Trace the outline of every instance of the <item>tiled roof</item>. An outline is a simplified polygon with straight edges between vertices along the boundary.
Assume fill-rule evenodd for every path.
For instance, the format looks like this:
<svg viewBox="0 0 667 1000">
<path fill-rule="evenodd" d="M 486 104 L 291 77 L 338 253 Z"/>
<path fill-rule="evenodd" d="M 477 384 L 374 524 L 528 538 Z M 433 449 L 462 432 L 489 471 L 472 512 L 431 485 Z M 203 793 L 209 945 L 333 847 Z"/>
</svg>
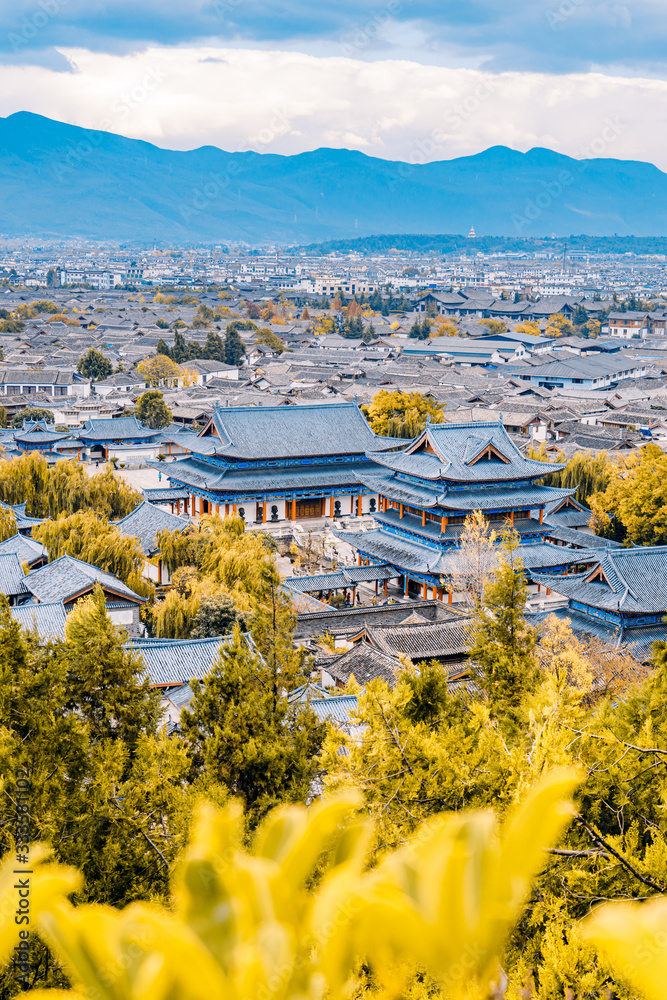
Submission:
<svg viewBox="0 0 667 1000">
<path fill-rule="evenodd" d="M 166 639 L 132 639 L 131 646 L 141 653 L 151 684 L 155 686 L 168 686 L 196 680 L 202 680 L 211 670 L 218 659 L 221 649 L 232 640 L 230 636 L 224 636 L 201 639 L 174 640 Z"/>
<path fill-rule="evenodd" d="M 136 594 L 120 580 L 112 575 L 104 572 L 98 568 L 68 555 L 64 555 L 38 569 L 31 571 L 25 578 L 25 588 L 41 603 L 65 602 L 90 589 L 98 582 L 105 589 L 135 603 L 144 603 L 146 599 Z"/>
<path fill-rule="evenodd" d="M 231 493 L 276 492 L 292 488 L 324 488 L 337 486 L 355 486 L 358 482 L 357 473 L 372 470 L 374 466 L 366 462 L 325 465 L 299 466 L 283 468 L 263 468 L 252 470 L 224 469 L 195 458 L 187 458 L 169 464 L 166 474 L 171 480 L 191 485 L 196 488 L 213 489 Z"/>
<path fill-rule="evenodd" d="M 36 629 L 42 641 L 64 639 L 67 614 L 63 604 L 59 602 L 53 603 L 28 603 L 10 608 L 12 616 L 22 627 L 30 630 Z"/>
<path fill-rule="evenodd" d="M 458 613 L 441 602 L 432 600 L 424 602 L 394 603 L 372 607 L 360 607 L 338 610 L 329 607 L 317 613 L 298 614 L 295 638 L 305 638 L 330 632 L 337 635 L 344 633 L 355 633 L 369 625 L 385 623 L 402 623 L 416 611 L 427 621 L 449 621 L 461 617 Z"/>
<path fill-rule="evenodd" d="M 538 485 L 534 486 L 525 485 L 521 489 L 513 488 L 508 489 L 494 488 L 478 490 L 473 489 L 465 492 L 452 492 L 438 496 L 438 506 L 452 510 L 498 510 L 514 508 L 518 506 L 528 506 L 536 508 L 550 502 L 561 500 L 574 494 L 576 489 L 560 489 Z"/>
<path fill-rule="evenodd" d="M 44 546 L 40 543 L 27 536 L 18 533 L 0 542 L 0 555 L 11 553 L 17 555 L 21 564 L 30 564 L 41 558 L 47 558 L 48 554 Z"/>
<path fill-rule="evenodd" d="M 318 591 L 327 591 L 354 587 L 357 583 L 389 580 L 396 577 L 396 571 L 391 567 L 381 564 L 367 566 L 343 567 L 334 573 L 287 578 L 284 585 L 296 593 L 312 593 Z"/>
<path fill-rule="evenodd" d="M 268 459 L 284 457 L 307 457 L 323 455 L 363 454 L 374 448 L 377 440 L 356 403 L 335 403 L 326 405 L 283 407 L 218 407 L 213 414 L 213 420 L 219 436 L 219 452 L 228 456 L 249 459 Z"/>
<path fill-rule="evenodd" d="M 311 707 L 314 712 L 320 721 L 329 721 L 337 723 L 349 724 L 353 723 L 351 717 L 358 708 L 358 699 L 356 695 L 343 695 L 328 697 L 324 699 L 311 701 Z"/>
<path fill-rule="evenodd" d="M 337 657 L 327 665 L 326 670 L 335 679 L 347 685 L 352 675 L 359 684 L 364 685 L 375 679 L 380 678 L 393 685 L 395 681 L 397 672 L 401 666 L 397 656 L 389 654 L 375 647 L 366 641 L 361 641 L 354 644 L 351 649 Z"/>
<path fill-rule="evenodd" d="M 667 611 L 667 546 L 606 549 L 602 556 L 597 552 L 597 560 L 606 580 L 586 581 L 596 571 L 567 577 L 542 577 L 538 580 L 564 596 L 591 606 L 612 611 L 639 614 L 653 614 Z"/>
<path fill-rule="evenodd" d="M 634 656 L 640 663 L 649 661 L 652 655 L 654 642 L 667 640 L 667 622 L 648 626 L 622 629 L 618 626 L 593 619 L 570 608 L 560 608 L 553 611 L 525 615 L 530 624 L 540 625 L 551 613 L 562 621 L 568 621 L 575 635 L 584 637 L 589 636 L 599 639 L 618 649 L 626 650 Z"/>
<path fill-rule="evenodd" d="M 374 467 L 369 473 L 356 471 L 356 478 L 367 488 L 400 503 L 418 506 L 424 508 L 430 508 L 437 505 L 438 492 L 437 488 L 432 489 L 416 484 L 397 479 L 395 475 L 389 473 L 377 474 L 377 467 Z"/>
<path fill-rule="evenodd" d="M 25 576 L 20 562 L 18 557 L 14 552 L 4 554 L 0 554 L 0 593 L 10 597 L 28 593 L 28 589 L 25 583 Z"/>
<path fill-rule="evenodd" d="M 146 500 L 151 503 L 171 502 L 190 498 L 190 493 L 184 488 L 174 488 L 164 487 L 166 488 L 143 489 L 142 492 Z"/>
<path fill-rule="evenodd" d="M 501 415 L 498 422 L 478 422 L 427 424 L 425 432 L 402 452 L 386 454 L 369 454 L 369 458 L 388 468 L 424 479 L 459 483 L 463 482 L 480 483 L 487 481 L 501 481 L 536 478 L 561 469 L 563 465 L 541 462 L 525 458 L 513 442 L 503 425 Z M 495 457 L 475 460 L 489 445 L 507 461 Z"/>
<path fill-rule="evenodd" d="M 37 518 L 31 517 L 26 514 L 26 503 L 14 505 L 4 503 L 0 501 L 0 506 L 14 511 L 17 527 L 19 531 L 34 527 L 42 523 L 43 518 Z"/>
<path fill-rule="evenodd" d="M 139 539 L 144 554 L 150 554 L 156 550 L 156 536 L 158 531 L 162 530 L 171 531 L 182 530 L 190 524 L 187 519 L 163 510 L 144 500 L 135 510 L 115 524 L 123 535 L 128 535 Z"/>
<path fill-rule="evenodd" d="M 440 551 L 428 545 L 395 535 L 380 528 L 368 531 L 356 532 L 333 531 L 335 536 L 351 544 L 354 549 L 408 572 L 447 577 L 456 575 L 459 571 L 459 551 L 455 546 Z M 597 554 L 587 549 L 575 550 L 538 542 L 519 546 L 516 551 L 516 558 L 521 558 L 525 569 L 533 576 L 533 570 L 578 564 L 592 563 L 597 560 Z"/>
<path fill-rule="evenodd" d="M 412 625 L 396 625 L 389 628 L 366 628 L 366 635 L 369 641 L 383 652 L 393 656 L 404 655 L 412 659 L 448 658 L 466 655 L 471 645 L 470 630 L 472 619 L 462 618 L 457 621 L 438 623 L 428 623 Z"/>
<path fill-rule="evenodd" d="M 143 438 L 155 438 L 161 435 L 161 431 L 151 429 L 142 425 L 135 417 L 122 417 L 115 419 L 89 419 L 79 433 L 79 437 L 86 442 L 128 440 Z"/>
</svg>

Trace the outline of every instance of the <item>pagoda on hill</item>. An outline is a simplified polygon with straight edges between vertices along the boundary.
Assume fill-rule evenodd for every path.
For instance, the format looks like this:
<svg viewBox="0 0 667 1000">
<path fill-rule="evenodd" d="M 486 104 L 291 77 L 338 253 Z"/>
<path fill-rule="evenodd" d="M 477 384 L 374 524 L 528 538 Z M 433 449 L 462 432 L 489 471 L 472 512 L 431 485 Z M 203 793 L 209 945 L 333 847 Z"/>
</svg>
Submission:
<svg viewBox="0 0 667 1000">
<path fill-rule="evenodd" d="M 498 422 L 427 423 L 425 430 L 403 450 L 366 455 L 374 464 L 373 472 L 358 471 L 359 482 L 379 497 L 378 512 L 374 514 L 375 525 L 371 530 L 356 532 L 335 531 L 336 536 L 354 546 L 360 565 L 386 564 L 401 578 L 405 595 L 444 599 L 445 590 L 452 604 L 453 584 L 459 565 L 458 551 L 466 517 L 479 509 L 497 531 L 512 526 L 521 536 L 518 553 L 530 578 L 532 571 L 557 575 L 598 562 L 599 556 L 587 548 L 571 549 L 549 543 L 552 528 L 544 520 L 545 510 L 569 503 L 576 490 L 550 488 L 539 483 L 546 474 L 561 470 L 565 466 L 528 459 L 522 455 L 507 433 L 500 417 Z"/>
</svg>

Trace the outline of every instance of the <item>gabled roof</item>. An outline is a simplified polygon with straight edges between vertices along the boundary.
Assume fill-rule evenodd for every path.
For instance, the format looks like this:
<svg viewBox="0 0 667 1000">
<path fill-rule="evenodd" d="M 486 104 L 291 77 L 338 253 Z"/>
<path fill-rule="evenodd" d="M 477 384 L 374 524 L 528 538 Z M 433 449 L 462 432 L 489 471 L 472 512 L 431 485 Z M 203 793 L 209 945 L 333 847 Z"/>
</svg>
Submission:
<svg viewBox="0 0 667 1000">
<path fill-rule="evenodd" d="M 38 569 L 31 571 L 24 579 L 25 588 L 41 603 L 68 602 L 89 591 L 98 583 L 106 590 L 134 603 L 145 603 L 145 598 L 139 596 L 120 580 L 92 565 L 68 555 L 64 555 Z"/>
<path fill-rule="evenodd" d="M 364 685 L 375 679 L 380 678 L 389 682 L 392 686 L 395 682 L 397 673 L 401 669 L 401 664 L 397 656 L 391 655 L 376 648 L 367 641 L 361 641 L 354 644 L 351 649 L 347 651 L 327 664 L 326 670 L 333 678 L 344 684 L 348 683 L 352 674 L 359 684 Z"/>
<path fill-rule="evenodd" d="M 182 530 L 190 524 L 188 520 L 164 510 L 145 500 L 128 515 L 114 524 L 123 535 L 128 535 L 139 539 L 143 553 L 149 554 L 155 551 L 157 545 L 156 536 L 158 531 L 163 530 L 171 531 Z"/>
<path fill-rule="evenodd" d="M 546 585 L 572 600 L 602 609 L 635 614 L 655 614 L 667 611 L 667 546 L 649 546 L 624 549 L 607 549 L 592 570 L 575 576 L 561 577 L 534 576 L 535 580 Z"/>
<path fill-rule="evenodd" d="M 37 561 L 41 558 L 48 559 L 48 552 L 42 544 L 31 538 L 17 532 L 17 533 L 1 542 L 0 543 L 0 555 L 13 554 L 17 556 L 21 564 L 30 564 Z"/>
<path fill-rule="evenodd" d="M 453 482 L 475 482 L 537 478 L 559 470 L 565 466 L 525 458 L 511 439 L 503 425 L 501 413 L 497 422 L 472 422 L 433 424 L 428 423 L 424 431 L 402 452 L 369 455 L 372 460 L 393 470 L 429 480 L 442 479 Z"/>
<path fill-rule="evenodd" d="M 151 684 L 155 686 L 168 686 L 181 684 L 193 680 L 201 680 L 208 675 L 215 664 L 224 645 L 230 643 L 231 635 L 194 640 L 148 639 L 133 638 L 130 645 L 141 653 Z"/>
</svg>

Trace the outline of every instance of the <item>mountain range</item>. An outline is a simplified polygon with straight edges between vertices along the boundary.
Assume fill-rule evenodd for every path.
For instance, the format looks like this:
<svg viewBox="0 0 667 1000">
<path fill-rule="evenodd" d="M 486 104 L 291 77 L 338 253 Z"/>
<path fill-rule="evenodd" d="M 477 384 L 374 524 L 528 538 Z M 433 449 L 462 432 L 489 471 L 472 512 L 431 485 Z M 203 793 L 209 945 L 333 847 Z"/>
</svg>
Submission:
<svg viewBox="0 0 667 1000">
<path fill-rule="evenodd" d="M 374 158 L 357 151 L 324 148 L 289 156 L 250 152 L 231 153 L 209 145 L 189 151 L 173 151 L 111 133 L 84 129 L 23 111 L 0 119 L 0 235 L 52 238 L 79 236 L 125 242 L 227 242 L 302 244 L 382 233 L 466 233 L 473 224 L 477 233 L 521 237 L 571 234 L 656 236 L 667 233 L 667 175 L 650 163 L 605 158 L 576 160 L 542 147 L 524 153 L 497 145 L 475 155 L 423 164 L 411 164 Z"/>
</svg>

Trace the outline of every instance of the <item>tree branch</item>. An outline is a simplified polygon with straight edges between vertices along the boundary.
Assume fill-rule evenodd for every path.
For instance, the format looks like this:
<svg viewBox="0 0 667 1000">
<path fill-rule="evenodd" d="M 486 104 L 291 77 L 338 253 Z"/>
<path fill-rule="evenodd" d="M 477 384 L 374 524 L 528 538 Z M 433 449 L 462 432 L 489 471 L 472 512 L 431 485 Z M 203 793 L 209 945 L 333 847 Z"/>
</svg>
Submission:
<svg viewBox="0 0 667 1000">
<path fill-rule="evenodd" d="M 648 876 L 643 875 L 629 862 L 595 831 L 583 816 L 579 814 L 575 814 L 575 818 L 589 835 L 591 839 L 606 851 L 613 856 L 636 878 L 644 884 L 652 888 L 663 895 L 666 890 L 665 886 L 657 882 Z"/>
</svg>

